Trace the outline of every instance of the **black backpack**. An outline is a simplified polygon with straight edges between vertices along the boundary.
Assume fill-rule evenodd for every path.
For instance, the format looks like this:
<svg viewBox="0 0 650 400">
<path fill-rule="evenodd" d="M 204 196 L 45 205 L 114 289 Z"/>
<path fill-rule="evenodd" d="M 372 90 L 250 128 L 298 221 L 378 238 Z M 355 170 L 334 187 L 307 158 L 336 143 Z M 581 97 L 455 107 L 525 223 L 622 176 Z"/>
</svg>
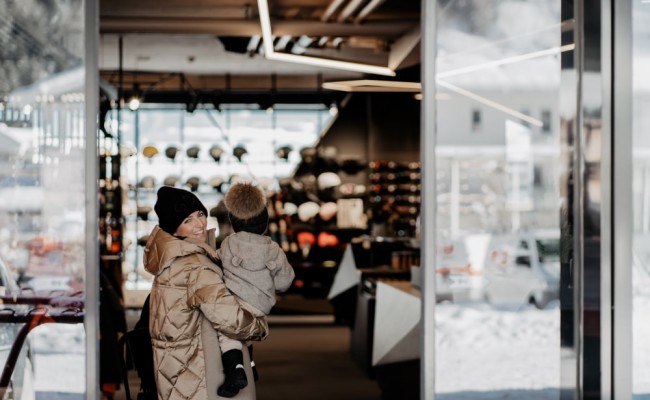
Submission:
<svg viewBox="0 0 650 400">
<path fill-rule="evenodd" d="M 140 379 L 140 389 L 136 400 L 157 400 L 157 390 L 154 373 L 153 352 L 150 335 L 148 330 L 149 316 L 149 296 L 147 296 L 140 318 L 133 330 L 126 333 L 120 340 L 123 349 L 125 349 L 126 359 L 130 360 Z M 130 391 L 128 385 L 128 379 L 127 368 L 123 368 L 124 370 L 125 389 L 126 399 L 131 400 Z"/>
</svg>

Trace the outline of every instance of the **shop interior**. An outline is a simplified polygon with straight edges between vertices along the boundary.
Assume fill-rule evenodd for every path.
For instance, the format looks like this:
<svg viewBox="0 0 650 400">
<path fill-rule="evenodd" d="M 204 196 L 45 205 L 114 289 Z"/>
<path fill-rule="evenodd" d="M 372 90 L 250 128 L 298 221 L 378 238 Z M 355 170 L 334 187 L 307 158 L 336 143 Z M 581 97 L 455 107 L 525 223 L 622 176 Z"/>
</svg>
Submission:
<svg viewBox="0 0 650 400">
<path fill-rule="evenodd" d="M 288 291 L 280 294 L 271 315 L 271 339 L 255 348 L 261 369 L 267 376 L 257 384 L 258 399 L 293 398 L 308 390 L 327 398 L 359 399 L 363 398 L 418 398 L 418 354 L 397 358 L 382 368 L 371 365 L 376 280 L 387 279 L 409 283 L 411 267 L 419 265 L 418 224 L 420 197 L 420 2 L 319 0 L 285 2 L 209 1 L 147 1 L 135 3 L 121 0 L 100 2 L 100 138 L 100 266 L 123 302 L 129 325 L 136 320 L 154 277 L 142 268 L 143 247 L 157 220 L 153 208 L 158 187 L 165 184 L 194 192 L 209 209 L 209 224 L 223 237 L 230 232 L 221 201 L 232 183 L 250 180 L 265 190 L 270 218 L 268 234 L 285 252 L 297 276 Z M 286 343 L 300 343 L 296 335 L 310 338 L 299 352 L 311 362 L 286 354 Z M 322 365 L 336 362 L 339 373 L 320 380 Z M 313 375 L 288 393 L 300 368 Z M 331 355 L 311 354 L 322 345 L 334 347 Z M 139 390 L 137 375 L 130 371 L 132 397 Z M 273 370 L 285 357 L 291 366 Z M 264 20 L 271 18 L 270 34 L 264 30 Z M 362 278 L 351 275 L 362 270 Z"/>
<path fill-rule="evenodd" d="M 158 221 L 153 208 L 158 188 L 165 185 L 193 192 L 208 209 L 208 224 L 222 238 L 230 233 L 222 201 L 232 184 L 248 180 L 264 190 L 269 218 L 268 236 L 284 250 L 297 276 L 269 314 L 270 337 L 254 348 L 260 376 L 255 388 L 259 399 L 418 399 L 424 390 L 444 400 L 500 398 L 581 398 L 578 389 L 596 398 L 607 391 L 608 354 L 620 361 L 623 347 L 634 345 L 635 352 L 612 372 L 633 380 L 615 382 L 642 396 L 650 392 L 650 358 L 643 339 L 650 331 L 645 311 L 650 303 L 647 242 L 650 221 L 645 81 L 636 74 L 633 113 L 634 127 L 610 133 L 603 88 L 609 66 L 600 57 L 609 50 L 600 8 L 573 2 L 507 0 L 503 1 L 295 0 L 140 0 L 0 1 L 0 284 L 0 360 L 8 359 L 14 375 L 0 375 L 0 392 L 10 389 L 15 399 L 83 399 L 96 388 L 104 399 L 138 398 L 143 381 L 126 354 L 136 348 L 129 341 L 154 278 L 143 267 L 144 245 Z M 616 247 L 616 268 L 607 269 L 608 201 L 632 203 L 611 212 L 630 212 L 628 248 Z M 609 174 L 614 150 L 633 148 L 622 140 L 633 133 L 635 146 L 629 154 L 633 187 L 608 192 L 609 183 L 622 186 L 625 179 Z M 608 287 L 634 301 L 633 328 L 619 322 L 609 331 Z M 648 40 L 648 6 L 641 0 L 628 18 L 635 30 L 634 51 L 641 53 Z M 112 305 L 118 313 L 96 317 L 96 305 Z M 422 26 L 423 15 L 434 8 L 436 24 Z M 574 93 L 577 79 L 585 83 L 584 93 Z M 613 331 L 618 353 L 608 348 Z M 623 344 L 621 331 L 636 337 Z M 633 312 L 628 302 L 617 313 Z M 104 338 L 95 343 L 93 329 Z M 587 13 L 583 21 L 572 12 Z"/>
<path fill-rule="evenodd" d="M 0 108 L 0 272 L 7 313 L 0 313 L 6 338 L 7 372 L 0 379 L 0 391 L 10 390 L 14 398 L 59 399 L 86 398 L 92 363 L 98 362 L 98 391 L 103 399 L 141 399 L 144 386 L 130 354 L 139 346 L 130 339 L 154 279 L 143 267 L 143 248 L 158 220 L 153 208 L 159 187 L 171 186 L 193 192 L 209 210 L 208 228 L 215 228 L 219 240 L 231 233 L 222 199 L 234 182 L 252 182 L 265 192 L 269 217 L 268 235 L 283 249 L 296 275 L 289 289 L 279 294 L 269 319 L 272 335 L 254 350 L 261 377 L 257 387 L 257 399 L 339 399 L 419 398 L 419 355 L 415 331 L 420 317 L 413 315 L 402 330 L 380 330 L 385 339 L 375 342 L 375 293 L 380 280 L 409 285 L 401 291 L 408 300 L 420 301 L 417 285 L 410 287 L 411 269 L 419 265 L 418 221 L 421 201 L 420 145 L 421 69 L 421 2 L 336 0 L 257 1 L 237 0 L 118 0 L 90 2 L 64 0 L 52 2 L 0 2 L 1 51 Z M 97 142 L 87 135 L 89 81 L 97 92 Z M 97 264 L 99 293 L 84 291 Z M 83 305 L 97 295 L 98 319 Z M 98 329 L 97 360 L 93 357 L 92 329 Z M 379 362 L 372 358 L 374 342 L 383 345 Z M 96 3 L 98 27 L 87 15 Z M 83 177 L 96 161 L 96 176 Z M 41 312 L 48 318 L 32 319 Z M 408 310 L 420 312 L 417 303 Z M 91 246 L 97 236 L 98 250 Z"/>
</svg>

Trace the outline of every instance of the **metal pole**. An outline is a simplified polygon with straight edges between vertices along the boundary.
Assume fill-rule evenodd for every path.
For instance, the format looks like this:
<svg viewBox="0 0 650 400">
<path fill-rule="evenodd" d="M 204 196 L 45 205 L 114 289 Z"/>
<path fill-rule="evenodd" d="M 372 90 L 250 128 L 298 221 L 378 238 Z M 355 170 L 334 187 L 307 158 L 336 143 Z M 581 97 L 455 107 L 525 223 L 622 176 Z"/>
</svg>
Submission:
<svg viewBox="0 0 650 400">
<path fill-rule="evenodd" d="M 421 177 L 422 183 L 420 224 L 421 234 L 422 291 L 421 304 L 421 324 L 420 397 L 423 400 L 435 399 L 435 275 L 436 267 L 435 263 L 436 197 L 436 156 L 435 152 L 436 132 L 436 105 L 435 101 L 436 87 L 435 79 L 436 41 L 437 20 L 436 15 L 436 0 L 423 0 L 421 6 L 422 11 L 421 24 L 424 28 L 421 46 L 422 54 L 421 81 L 424 96 L 421 105 Z"/>
<path fill-rule="evenodd" d="M 86 337 L 86 400 L 93 400 L 99 398 L 99 269 L 99 248 L 98 235 L 99 231 L 98 216 L 98 165 L 99 159 L 97 134 L 98 136 L 99 68 L 98 64 L 99 34 L 99 23 L 98 0 L 85 0 L 85 19 L 84 23 L 85 35 L 85 136 L 86 140 L 85 159 L 85 267 L 86 318 L 84 322 Z"/>
</svg>

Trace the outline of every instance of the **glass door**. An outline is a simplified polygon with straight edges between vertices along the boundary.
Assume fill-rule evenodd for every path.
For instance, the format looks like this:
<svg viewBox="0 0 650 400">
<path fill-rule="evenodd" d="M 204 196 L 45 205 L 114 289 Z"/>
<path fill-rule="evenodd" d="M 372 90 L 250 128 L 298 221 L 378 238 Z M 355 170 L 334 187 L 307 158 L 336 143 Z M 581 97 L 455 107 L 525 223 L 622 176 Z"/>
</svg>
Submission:
<svg viewBox="0 0 650 400">
<path fill-rule="evenodd" d="M 436 81 L 435 202 L 436 267 L 435 276 L 435 393 L 437 399 L 527 398 L 559 399 L 561 384 L 561 266 L 563 249 L 560 243 L 562 154 L 559 99 L 562 53 L 572 49 L 561 45 L 561 1 L 437 1 Z"/>
<path fill-rule="evenodd" d="M 647 340 L 650 334 L 650 320 L 647 316 L 650 311 L 650 114 L 647 109 L 650 105 L 650 78 L 647 73 L 650 60 L 650 1 L 633 1 L 632 10 L 632 104 L 632 169 L 633 173 L 632 194 L 633 214 L 632 269 L 632 391 L 634 400 L 650 397 L 650 346 Z"/>
<path fill-rule="evenodd" d="M 97 349 L 94 338 L 86 344 L 86 337 L 99 337 L 93 327 L 97 324 L 97 314 L 85 304 L 96 304 L 97 289 L 86 292 L 86 284 L 96 282 L 86 271 L 96 271 L 97 263 L 93 249 L 97 242 L 95 204 L 97 197 L 95 169 L 95 118 L 86 119 L 89 107 L 96 114 L 95 99 L 88 96 L 86 78 L 93 80 L 86 72 L 87 46 L 98 34 L 85 31 L 87 17 L 97 10 L 92 0 L 22 1 L 0 0 L 0 366 L 4 367 L 0 382 L 0 398 L 51 398 L 55 396 L 86 397 L 86 377 L 94 377 L 96 358 L 86 356 Z M 86 309 L 94 320 L 84 329 Z M 92 389 L 88 398 L 96 398 Z"/>
</svg>

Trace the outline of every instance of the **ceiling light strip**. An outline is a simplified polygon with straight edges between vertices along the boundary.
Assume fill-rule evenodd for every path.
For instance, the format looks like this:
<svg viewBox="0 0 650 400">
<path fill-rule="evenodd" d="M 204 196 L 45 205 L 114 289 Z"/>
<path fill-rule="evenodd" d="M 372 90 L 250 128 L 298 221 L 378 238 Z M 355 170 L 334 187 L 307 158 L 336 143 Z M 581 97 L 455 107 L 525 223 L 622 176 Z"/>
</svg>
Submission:
<svg viewBox="0 0 650 400">
<path fill-rule="evenodd" d="M 307 56 L 297 55 L 285 53 L 274 52 L 266 55 L 268 59 L 295 63 L 322 67 L 374 74 L 391 76 L 395 76 L 395 72 L 386 67 L 374 66 L 365 64 L 361 64 L 320 58 Z"/>
<path fill-rule="evenodd" d="M 349 81 L 342 81 L 354 86 L 369 86 L 369 85 L 382 87 L 397 88 L 407 89 L 414 90 L 421 90 L 421 84 L 418 82 L 396 81 L 377 80 L 373 80 L 363 79 L 365 80 Z"/>
<path fill-rule="evenodd" d="M 327 22 L 331 17 L 338 9 L 344 2 L 346 0 L 332 0 L 321 17 L 321 21 L 323 22 Z"/>
<path fill-rule="evenodd" d="M 437 85 L 464 96 L 501 111 L 512 116 L 541 128 L 544 122 L 512 109 L 502 104 L 498 103 L 456 86 L 440 80 L 437 80 Z"/>
<path fill-rule="evenodd" d="M 555 47 L 543 50 L 505 58 L 484 63 L 482 63 L 466 67 L 455 69 L 437 74 L 437 78 L 446 78 L 480 70 L 514 63 L 559 53 L 576 49 L 575 48 L 575 44 L 570 44 L 559 47 Z"/>
<path fill-rule="evenodd" d="M 349 0 L 347 5 L 344 8 L 339 15 L 337 19 L 338 22 L 343 22 L 353 15 L 352 14 L 356 12 L 361 6 L 364 0 Z"/>
<path fill-rule="evenodd" d="M 323 83 L 323 89 L 331 90 L 335 90 L 347 92 L 391 92 L 414 93 L 418 93 L 420 90 L 405 88 L 385 86 L 352 86 L 335 82 L 329 83 Z"/>
<path fill-rule="evenodd" d="M 391 51 L 388 60 L 388 67 L 393 70 L 397 69 L 402 63 L 411 53 L 416 46 L 420 43 L 421 37 L 421 30 L 418 25 L 416 28 L 396 40 L 391 46 Z"/>
<path fill-rule="evenodd" d="M 469 54 L 473 55 L 482 52 L 486 49 L 512 48 L 514 41 L 539 37 L 543 36 L 545 32 L 557 32 L 558 28 L 563 32 L 565 32 L 565 26 L 572 20 L 565 20 L 564 22 L 549 25 L 523 33 L 511 36 L 505 37 L 501 39 L 491 41 L 465 48 L 463 50 L 450 53 L 437 57 L 438 61 L 445 61 L 452 58 Z"/>
<path fill-rule="evenodd" d="M 272 29 L 271 28 L 270 17 L 267 0 L 258 0 L 258 6 L 262 36 L 265 54 L 267 57 L 274 52 L 273 47 Z"/>
<path fill-rule="evenodd" d="M 354 23 L 359 24 L 365 19 L 365 17 L 375 10 L 379 5 L 383 4 L 385 0 L 371 0 L 359 13 L 356 18 L 355 17 Z"/>
<path fill-rule="evenodd" d="M 366 73 L 390 76 L 396 76 L 395 72 L 391 68 L 366 64 L 326 59 L 316 57 L 302 56 L 274 51 L 269 9 L 267 0 L 258 0 L 258 6 L 265 56 L 267 59 L 315 66 L 329 68 Z"/>
<path fill-rule="evenodd" d="M 353 80 L 349 81 L 326 82 L 322 84 L 323 89 L 346 91 L 346 92 L 361 91 L 390 91 L 413 92 L 417 92 L 421 91 L 421 84 L 417 82 L 393 81 L 375 80 Z"/>
</svg>

